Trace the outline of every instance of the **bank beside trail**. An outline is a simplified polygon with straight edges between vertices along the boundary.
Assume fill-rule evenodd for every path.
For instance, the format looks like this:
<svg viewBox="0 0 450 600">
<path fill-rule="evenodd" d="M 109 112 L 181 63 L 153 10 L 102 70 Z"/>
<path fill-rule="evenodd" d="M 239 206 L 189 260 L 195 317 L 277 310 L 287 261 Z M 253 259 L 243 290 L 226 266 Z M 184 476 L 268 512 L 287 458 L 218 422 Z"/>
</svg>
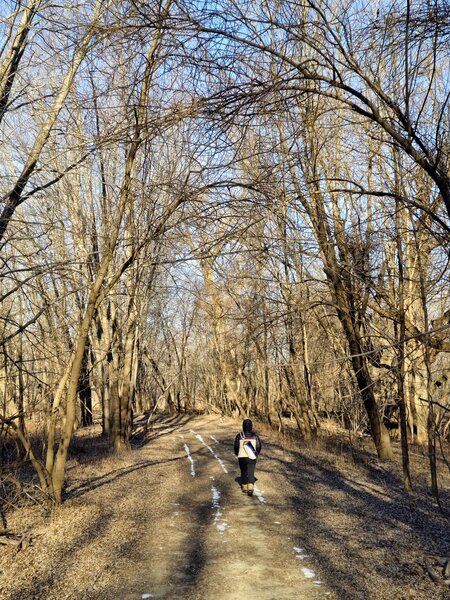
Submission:
<svg viewBox="0 0 450 600">
<path fill-rule="evenodd" d="M 239 469 L 231 447 L 241 422 L 216 416 L 191 416 L 171 417 L 162 415 L 143 438 L 135 438 L 134 448 L 112 457 L 102 439 L 87 430 L 78 433 L 72 448 L 65 503 L 47 517 L 39 506 L 24 506 L 8 512 L 8 529 L 29 532 L 32 545 L 17 552 L 11 547 L 0 548 L 1 600 L 83 600 L 163 598 L 167 599 L 232 600 L 247 594 L 266 600 L 331 598 L 346 600 L 443 600 L 450 596 L 438 563 L 450 555 L 449 523 L 426 493 L 426 460 L 418 449 L 411 458 L 417 491 L 409 495 L 402 492 L 398 466 L 379 462 L 368 445 L 350 449 L 339 435 L 324 435 L 317 444 L 291 443 L 254 423 L 263 440 L 263 451 L 257 466 L 255 496 L 247 497 L 239 490 Z M 441 500 L 448 504 L 448 474 Z M 430 578 L 430 568 L 438 574 L 436 582 Z"/>
</svg>

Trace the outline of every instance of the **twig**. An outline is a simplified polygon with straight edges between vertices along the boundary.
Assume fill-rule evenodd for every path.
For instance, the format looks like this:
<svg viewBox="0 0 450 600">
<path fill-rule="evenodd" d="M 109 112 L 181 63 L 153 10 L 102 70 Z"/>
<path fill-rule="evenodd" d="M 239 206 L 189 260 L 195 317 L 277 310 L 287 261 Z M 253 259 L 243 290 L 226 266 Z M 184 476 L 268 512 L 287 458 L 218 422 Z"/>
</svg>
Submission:
<svg viewBox="0 0 450 600">
<path fill-rule="evenodd" d="M 14 535 L 12 531 L 13 530 L 7 529 L 2 529 L 4 530 L 0 530 L 0 536 L 4 536 Z"/>
</svg>

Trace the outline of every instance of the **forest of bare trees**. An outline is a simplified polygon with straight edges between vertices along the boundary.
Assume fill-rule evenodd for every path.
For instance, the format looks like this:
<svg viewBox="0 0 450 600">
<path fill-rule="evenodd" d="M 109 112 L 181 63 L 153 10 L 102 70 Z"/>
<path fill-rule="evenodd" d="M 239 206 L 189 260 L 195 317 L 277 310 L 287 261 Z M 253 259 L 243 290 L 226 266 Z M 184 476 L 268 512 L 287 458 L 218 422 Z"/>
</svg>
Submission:
<svg viewBox="0 0 450 600">
<path fill-rule="evenodd" d="M 129 445 L 134 415 L 160 408 L 172 412 L 211 411 L 228 415 L 254 415 L 281 429 L 293 422 L 306 440 L 317 435 L 323 421 L 331 419 L 352 432 L 370 434 L 380 459 L 392 458 L 392 435 L 401 440 L 405 490 L 414 487 L 407 451 L 412 443 L 427 447 L 432 493 L 439 496 L 436 456 L 443 456 L 450 437 L 449 371 L 450 359 L 450 232 L 449 109 L 450 5 L 447 0 L 376 2 L 348 0 L 304 0 L 191 2 L 187 0 L 86 0 L 55 3 L 45 0 L 6 0 L 0 4 L 0 112 L 1 190 L 0 223 L 1 476 L 31 460 L 40 494 L 57 503 L 62 501 L 69 447 L 75 429 L 98 422 L 116 452 Z"/>
</svg>

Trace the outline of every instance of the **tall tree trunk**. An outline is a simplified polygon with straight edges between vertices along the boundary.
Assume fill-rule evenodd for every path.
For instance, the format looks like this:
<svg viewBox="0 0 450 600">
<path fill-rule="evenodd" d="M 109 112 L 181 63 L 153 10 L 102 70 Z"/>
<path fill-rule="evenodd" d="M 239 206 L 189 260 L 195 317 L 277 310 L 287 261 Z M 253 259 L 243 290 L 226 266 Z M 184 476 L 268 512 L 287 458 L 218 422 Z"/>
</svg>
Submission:
<svg viewBox="0 0 450 600">
<path fill-rule="evenodd" d="M 132 426 L 132 400 L 134 384 L 132 380 L 133 368 L 136 358 L 135 354 L 136 318 L 130 316 L 130 322 L 127 330 L 124 349 L 124 353 L 122 377 L 123 382 L 120 397 L 120 431 L 121 443 L 125 448 L 128 444 Z M 134 312 L 133 307 L 130 312 Z"/>
<path fill-rule="evenodd" d="M 116 340 L 112 345 L 108 358 L 108 375 L 110 386 L 111 416 L 111 440 L 113 449 L 116 451 L 122 450 L 124 446 L 121 434 L 121 405 L 119 384 L 120 372 L 120 362 L 119 351 Z M 115 336 L 113 336 L 114 341 Z"/>
<path fill-rule="evenodd" d="M 404 262 L 403 251 L 403 243 L 401 234 L 399 220 L 401 207 L 397 206 L 397 237 L 398 281 L 398 292 L 399 306 L 398 310 L 399 318 L 399 337 L 397 351 L 397 366 L 396 370 L 397 378 L 398 399 L 400 418 L 401 441 L 402 455 L 403 482 L 405 491 L 410 492 L 412 488 L 410 472 L 408 441 L 408 433 L 406 407 L 406 402 L 404 389 L 405 375 L 405 340 L 406 334 L 404 296 L 404 277 L 403 266 Z"/>
<path fill-rule="evenodd" d="M 86 310 L 83 317 L 76 342 L 71 368 L 66 400 L 65 415 L 61 438 L 56 455 L 51 476 L 54 498 L 57 503 L 61 503 L 62 497 L 62 492 L 65 479 L 65 469 L 69 447 L 72 438 L 76 415 L 76 400 L 78 393 L 79 378 L 82 366 L 85 349 L 90 327 L 95 310 L 98 296 L 106 274 L 106 270 L 110 260 L 106 260 L 102 266 L 104 267 L 99 272 L 102 276 L 98 278 L 90 292 Z"/>
<path fill-rule="evenodd" d="M 81 410 L 81 426 L 86 427 L 92 425 L 93 421 L 92 402 L 92 392 L 90 380 L 89 363 L 90 346 L 89 341 L 87 341 L 84 353 L 80 375 L 78 388 L 78 392 L 80 400 Z"/>
<path fill-rule="evenodd" d="M 97 338 L 96 351 L 98 356 L 97 367 L 99 373 L 98 377 L 99 381 L 99 394 L 101 399 L 102 409 L 102 434 L 107 437 L 111 436 L 112 428 L 112 396 L 111 389 L 112 385 L 111 378 L 111 374 L 112 368 L 110 364 L 113 359 L 113 353 L 115 350 L 112 346 L 112 335 L 114 326 L 114 322 L 111 316 L 111 311 L 113 311 L 112 300 L 108 298 L 108 301 L 98 308 L 96 316 L 96 324 Z"/>
<path fill-rule="evenodd" d="M 351 361 L 360 393 L 368 416 L 371 433 L 379 457 L 383 459 L 392 459 L 393 455 L 391 443 L 388 431 L 382 422 L 378 407 L 373 390 L 373 382 L 369 372 L 367 362 L 364 356 L 363 348 L 349 323 L 345 317 L 343 317 L 344 329 L 346 333 L 351 355 Z"/>
<path fill-rule="evenodd" d="M 18 379 L 18 391 L 17 402 L 19 417 L 19 426 L 22 432 L 26 435 L 25 424 L 25 408 L 24 404 L 25 390 L 25 385 L 23 371 L 23 340 L 20 336 L 19 345 L 19 351 L 17 359 Z"/>
<path fill-rule="evenodd" d="M 439 492 L 437 472 L 436 445 L 437 430 L 436 425 L 436 417 L 434 408 L 432 388 L 431 353 L 433 352 L 426 340 L 423 345 L 424 361 L 427 374 L 426 399 L 428 406 L 427 433 L 428 435 L 428 450 L 430 471 L 431 483 L 431 492 L 442 511 Z M 427 299 L 424 277 L 424 272 L 421 266 L 421 258 L 418 256 L 419 266 L 419 274 L 424 326 L 427 335 L 429 331 L 429 321 Z"/>
</svg>

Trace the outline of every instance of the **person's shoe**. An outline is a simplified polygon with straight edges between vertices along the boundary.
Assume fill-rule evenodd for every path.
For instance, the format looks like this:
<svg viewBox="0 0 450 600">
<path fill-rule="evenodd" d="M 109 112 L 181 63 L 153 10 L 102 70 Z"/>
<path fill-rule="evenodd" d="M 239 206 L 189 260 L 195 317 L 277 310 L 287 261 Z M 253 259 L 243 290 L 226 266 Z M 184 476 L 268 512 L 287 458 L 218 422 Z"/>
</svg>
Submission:
<svg viewBox="0 0 450 600">
<path fill-rule="evenodd" d="M 248 485 L 250 484 L 243 484 L 242 487 L 242 492 L 244 493 L 248 493 Z"/>
<path fill-rule="evenodd" d="M 254 485 L 252 484 L 248 484 L 247 489 L 247 494 L 250 496 L 254 495 L 253 494 L 254 489 Z"/>
</svg>

